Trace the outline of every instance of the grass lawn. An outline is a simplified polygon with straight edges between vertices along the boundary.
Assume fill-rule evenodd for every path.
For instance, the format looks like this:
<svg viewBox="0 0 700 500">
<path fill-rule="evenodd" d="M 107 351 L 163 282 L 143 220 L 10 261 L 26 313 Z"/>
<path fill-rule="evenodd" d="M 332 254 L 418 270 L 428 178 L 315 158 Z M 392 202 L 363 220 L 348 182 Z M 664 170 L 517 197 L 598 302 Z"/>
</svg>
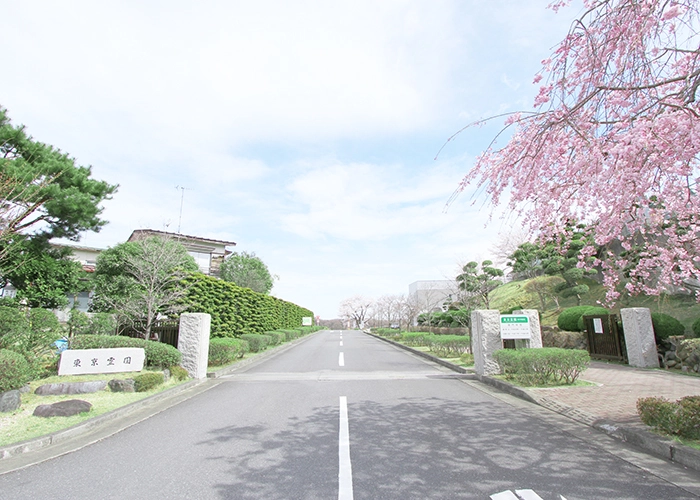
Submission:
<svg viewBox="0 0 700 500">
<path fill-rule="evenodd" d="M 116 374 L 65 376 L 55 376 L 30 382 L 30 391 L 22 394 L 21 407 L 13 412 L 0 413 L 0 446 L 5 446 L 59 431 L 113 410 L 183 383 L 171 378 L 164 384 L 147 392 L 131 393 L 119 393 L 111 392 L 108 387 L 101 391 L 95 393 L 85 394 L 42 396 L 33 394 L 37 387 L 44 384 L 132 378 L 136 373 L 122 373 Z M 71 399 L 78 399 L 90 402 L 93 406 L 90 412 L 68 417 L 54 417 L 46 418 L 33 416 L 33 412 L 37 405 L 48 404 Z"/>
</svg>

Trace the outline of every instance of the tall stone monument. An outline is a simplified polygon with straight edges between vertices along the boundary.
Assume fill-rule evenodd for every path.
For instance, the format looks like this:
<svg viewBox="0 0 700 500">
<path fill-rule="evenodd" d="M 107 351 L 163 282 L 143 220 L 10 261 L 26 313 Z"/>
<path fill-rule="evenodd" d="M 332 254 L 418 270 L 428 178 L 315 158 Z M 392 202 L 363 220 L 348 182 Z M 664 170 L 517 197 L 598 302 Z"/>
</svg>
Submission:
<svg viewBox="0 0 700 500">
<path fill-rule="evenodd" d="M 500 312 L 497 310 L 474 310 L 471 315 L 471 325 L 472 343 L 475 367 L 475 371 L 477 375 L 491 375 L 500 373 L 500 368 L 497 362 L 493 358 L 493 352 L 502 348 L 502 341 L 500 335 Z"/>
<path fill-rule="evenodd" d="M 659 368 L 659 363 L 655 337 L 649 308 L 626 308 L 620 310 L 622 321 L 629 366 L 640 367 Z"/>
<path fill-rule="evenodd" d="M 197 379 L 202 379 L 207 377 L 208 354 L 211 324 L 211 315 L 204 313 L 183 313 L 180 318 L 178 349 L 182 354 L 182 359 L 181 363 L 182 367 L 186 369 L 192 378 Z"/>
</svg>

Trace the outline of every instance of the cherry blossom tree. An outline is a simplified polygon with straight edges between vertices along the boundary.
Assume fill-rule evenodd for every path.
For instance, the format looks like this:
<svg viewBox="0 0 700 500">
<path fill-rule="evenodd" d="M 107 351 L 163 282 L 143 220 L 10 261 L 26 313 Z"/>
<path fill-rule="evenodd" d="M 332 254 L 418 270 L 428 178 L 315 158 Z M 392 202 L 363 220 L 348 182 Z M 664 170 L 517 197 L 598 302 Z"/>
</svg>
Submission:
<svg viewBox="0 0 700 500">
<path fill-rule="evenodd" d="M 499 147 L 497 136 L 463 180 L 458 191 L 472 185 L 482 189 L 495 205 L 509 195 L 509 207 L 521 216 L 527 228 L 548 240 L 561 233 L 572 219 L 593 226 L 596 241 L 583 250 L 581 266 L 592 256 L 592 265 L 602 267 L 609 302 L 618 298 L 623 287 L 630 293 L 658 294 L 672 285 L 681 286 L 700 277 L 700 197 L 698 193 L 700 138 L 700 112 L 697 98 L 700 85 L 700 34 L 698 30 L 699 3 L 694 0 L 583 0 L 584 10 L 534 80 L 541 86 L 532 111 L 510 114 L 499 136 L 511 134 L 506 146 Z M 556 11 L 567 5 L 569 1 L 557 1 L 549 6 Z M 595 244 L 605 249 L 596 255 Z"/>
</svg>

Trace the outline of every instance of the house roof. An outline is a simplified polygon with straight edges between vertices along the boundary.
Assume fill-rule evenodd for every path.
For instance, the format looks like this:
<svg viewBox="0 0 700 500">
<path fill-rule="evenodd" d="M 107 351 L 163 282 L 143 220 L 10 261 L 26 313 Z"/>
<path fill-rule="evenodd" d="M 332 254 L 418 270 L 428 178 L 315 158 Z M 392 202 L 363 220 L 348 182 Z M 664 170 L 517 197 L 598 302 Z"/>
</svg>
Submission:
<svg viewBox="0 0 700 500">
<path fill-rule="evenodd" d="M 157 235 L 189 240 L 195 242 L 212 243 L 221 244 L 225 246 L 235 246 L 237 243 L 230 241 L 212 239 L 195 236 L 181 234 L 149 229 L 138 229 L 133 231 L 127 241 L 134 241 L 144 236 Z"/>
</svg>

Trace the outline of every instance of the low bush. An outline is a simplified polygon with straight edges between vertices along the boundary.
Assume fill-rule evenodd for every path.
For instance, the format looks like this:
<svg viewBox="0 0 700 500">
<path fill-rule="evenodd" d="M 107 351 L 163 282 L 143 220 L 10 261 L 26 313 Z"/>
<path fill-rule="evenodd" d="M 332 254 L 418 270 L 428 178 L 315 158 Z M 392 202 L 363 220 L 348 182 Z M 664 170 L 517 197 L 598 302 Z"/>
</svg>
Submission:
<svg viewBox="0 0 700 500">
<path fill-rule="evenodd" d="M 291 329 L 287 329 L 285 330 L 281 330 L 281 332 L 285 334 L 285 341 L 290 341 L 299 338 L 304 335 L 302 334 L 301 330 Z"/>
<path fill-rule="evenodd" d="M 435 335 L 427 339 L 430 350 L 439 357 L 458 357 L 465 353 L 470 352 L 471 345 L 469 336 L 453 335 Z"/>
<path fill-rule="evenodd" d="M 161 372 L 146 372 L 148 373 L 143 373 L 136 376 L 134 378 L 135 385 L 134 386 L 136 392 L 145 392 L 163 384 L 165 380 L 164 374 Z"/>
<path fill-rule="evenodd" d="M 494 359 L 498 362 L 502 374 L 520 384 L 525 385 L 573 384 L 590 363 L 590 357 L 588 351 L 554 348 L 529 348 L 525 349 L 506 349 L 494 351 Z"/>
<path fill-rule="evenodd" d="M 0 392 L 4 392 L 21 388 L 27 383 L 33 379 L 34 372 L 30 364 L 22 354 L 6 349 L 0 349 Z"/>
<path fill-rule="evenodd" d="M 700 396 L 687 396 L 675 402 L 671 402 L 665 398 L 657 397 L 642 398 L 637 401 L 637 410 L 642 422 L 668 435 L 695 440 L 700 439 Z"/>
<path fill-rule="evenodd" d="M 409 346 L 425 346 L 429 345 L 431 338 L 436 336 L 432 333 L 428 332 L 402 332 L 401 335 L 400 341 L 405 344 Z"/>
<path fill-rule="evenodd" d="M 82 335 L 70 339 L 69 344 L 69 349 L 89 349 L 108 348 L 131 347 L 140 347 L 145 349 L 146 366 L 157 368 L 166 368 L 175 365 L 179 365 L 181 361 L 181 353 L 174 347 L 160 342 L 152 341 L 124 336 L 112 335 Z"/>
<path fill-rule="evenodd" d="M 189 374 L 187 370 L 182 367 L 178 365 L 174 365 L 169 368 L 172 377 L 179 381 L 183 381 L 189 378 Z"/>
<path fill-rule="evenodd" d="M 171 345 L 160 342 L 143 340 L 145 343 L 146 365 L 150 367 L 159 368 L 167 368 L 171 366 L 180 364 L 182 357 L 180 351 Z"/>
<path fill-rule="evenodd" d="M 588 310 L 601 309 L 595 306 L 576 306 L 570 308 L 564 309 L 559 315 L 557 319 L 557 325 L 560 330 L 575 332 L 576 331 L 582 331 L 583 327 L 579 328 L 579 321 L 584 314 L 588 314 Z M 608 313 L 606 309 L 606 314 Z"/>
<path fill-rule="evenodd" d="M 209 355 L 208 366 L 221 366 L 229 364 L 238 359 L 242 358 L 249 348 L 248 342 L 244 339 L 230 338 L 214 338 L 210 340 L 209 349 Z"/>
<path fill-rule="evenodd" d="M 685 328 L 682 323 L 675 318 L 667 314 L 661 313 L 651 313 L 651 318 L 657 344 L 663 340 L 671 336 L 677 336 L 684 335 L 685 332 Z"/>
<path fill-rule="evenodd" d="M 584 316 L 593 315 L 607 315 L 611 314 L 609 310 L 602 307 L 596 307 L 592 306 L 584 312 L 579 319 L 577 323 L 577 331 L 584 332 L 585 328 Z"/>
<path fill-rule="evenodd" d="M 257 353 L 262 351 L 267 348 L 270 342 L 270 337 L 266 335 L 258 334 L 244 334 L 239 337 L 248 342 L 250 352 Z"/>
<path fill-rule="evenodd" d="M 694 338 L 700 338 L 700 318 L 698 318 L 692 323 L 691 330 Z"/>
<path fill-rule="evenodd" d="M 271 338 L 271 342 L 270 345 L 278 345 L 286 341 L 286 335 L 283 333 L 275 331 L 271 331 L 269 332 L 264 333 Z"/>
</svg>

